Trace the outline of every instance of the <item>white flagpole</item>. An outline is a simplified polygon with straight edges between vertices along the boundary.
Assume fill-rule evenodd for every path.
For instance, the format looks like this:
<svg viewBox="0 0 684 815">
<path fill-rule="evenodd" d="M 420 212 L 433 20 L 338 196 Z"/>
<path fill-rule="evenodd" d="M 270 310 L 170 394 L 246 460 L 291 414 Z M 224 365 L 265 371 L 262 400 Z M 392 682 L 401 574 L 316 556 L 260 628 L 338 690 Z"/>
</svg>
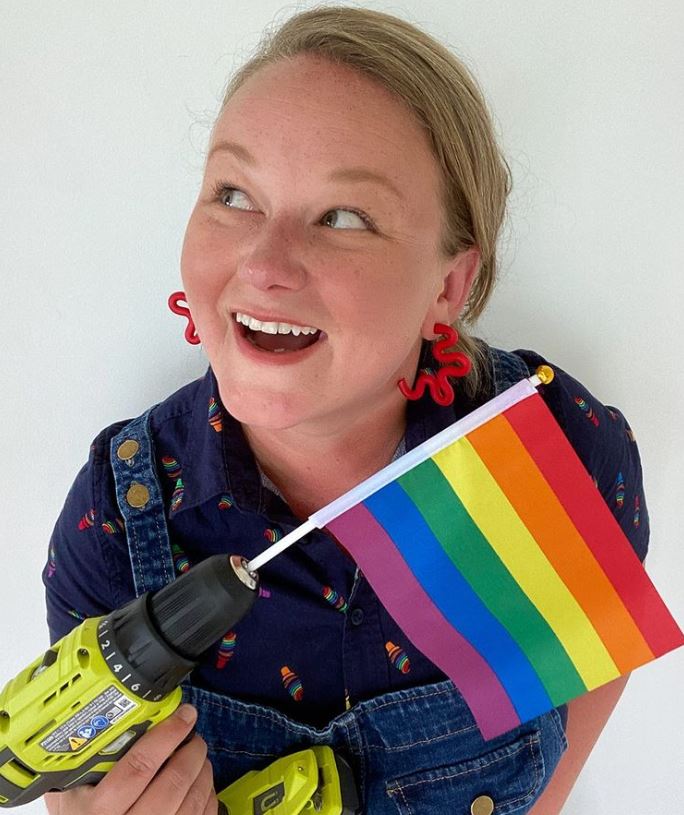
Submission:
<svg viewBox="0 0 684 815">
<path fill-rule="evenodd" d="M 520 381 L 402 456 L 310 516 L 308 520 L 255 557 L 246 565 L 247 571 L 255 571 L 298 540 L 316 528 L 321 529 L 334 519 L 450 444 L 461 438 L 512 406 L 537 392 L 536 388 L 541 384 L 548 384 L 553 378 L 553 370 L 548 366 L 539 366 L 535 374 Z"/>
</svg>

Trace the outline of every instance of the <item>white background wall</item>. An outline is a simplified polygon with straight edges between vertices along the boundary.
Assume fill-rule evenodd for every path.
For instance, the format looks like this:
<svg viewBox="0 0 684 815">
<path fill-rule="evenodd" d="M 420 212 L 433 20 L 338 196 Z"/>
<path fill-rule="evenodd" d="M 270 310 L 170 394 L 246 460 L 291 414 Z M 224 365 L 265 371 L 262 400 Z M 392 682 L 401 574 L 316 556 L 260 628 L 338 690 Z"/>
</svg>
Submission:
<svg viewBox="0 0 684 815">
<path fill-rule="evenodd" d="M 132 417 L 206 370 L 206 359 L 182 340 L 184 321 L 167 311 L 166 297 L 180 286 L 179 259 L 184 229 L 200 183 L 204 149 L 224 84 L 278 11 L 282 20 L 311 3 L 284 6 L 274 0 L 227 1 L 11 2 L 0 2 L 0 268 L 3 314 L 0 323 L 0 469 L 0 687 L 48 646 L 41 574 L 53 525 L 96 432 L 115 420 Z M 477 75 L 492 108 L 514 176 L 510 224 L 502 240 L 502 280 L 478 333 L 499 348 L 534 348 L 578 378 L 601 400 L 621 408 L 634 429 L 643 461 L 652 539 L 647 571 L 680 623 L 684 621 L 681 508 L 684 503 L 682 407 L 684 392 L 680 335 L 684 302 L 681 236 L 684 194 L 680 164 L 684 139 L 681 35 L 684 21 L 680 0 L 647 3 L 630 0 L 577 0 L 561 4 L 538 0 L 406 0 L 402 3 L 363 5 L 403 16 L 449 44 Z M 564 815 L 676 812 L 681 805 L 683 649 L 636 671 L 564 809 Z M 39 801 L 19 811 L 42 814 Z"/>
</svg>

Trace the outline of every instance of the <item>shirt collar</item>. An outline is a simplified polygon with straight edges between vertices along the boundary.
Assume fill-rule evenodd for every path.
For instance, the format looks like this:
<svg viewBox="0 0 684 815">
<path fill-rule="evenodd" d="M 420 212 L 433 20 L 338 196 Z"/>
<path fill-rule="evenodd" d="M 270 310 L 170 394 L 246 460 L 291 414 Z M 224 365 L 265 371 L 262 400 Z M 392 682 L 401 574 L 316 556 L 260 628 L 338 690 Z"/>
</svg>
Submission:
<svg viewBox="0 0 684 815">
<path fill-rule="evenodd" d="M 183 460 L 184 498 L 171 517 L 200 505 L 213 498 L 225 495 L 238 510 L 289 516 L 288 508 L 280 496 L 269 489 L 268 479 L 260 470 L 240 423 L 225 408 L 220 399 L 218 384 L 210 365 L 196 394 Z M 409 451 L 457 420 L 491 397 L 487 392 L 476 401 L 470 400 L 459 387 L 459 379 L 452 380 L 456 395 L 453 404 L 445 406 L 438 405 L 427 390 L 420 399 L 407 402 L 407 423 L 403 444 L 395 455 Z M 436 369 L 431 353 L 432 343 L 423 339 L 418 369 Z"/>
</svg>

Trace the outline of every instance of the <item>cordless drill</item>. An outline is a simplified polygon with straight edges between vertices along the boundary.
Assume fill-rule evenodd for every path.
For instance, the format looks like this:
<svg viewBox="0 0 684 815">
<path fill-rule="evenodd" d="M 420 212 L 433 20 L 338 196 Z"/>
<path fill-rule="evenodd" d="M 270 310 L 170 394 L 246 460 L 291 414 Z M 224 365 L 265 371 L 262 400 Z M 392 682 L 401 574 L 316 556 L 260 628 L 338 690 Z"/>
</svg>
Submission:
<svg viewBox="0 0 684 815">
<path fill-rule="evenodd" d="M 145 594 L 105 616 L 87 618 L 8 683 L 0 694 L 0 807 L 20 806 L 52 791 L 63 791 L 82 784 L 96 784 L 145 732 L 172 714 L 182 701 L 181 681 L 196 667 L 198 658 L 248 612 L 258 595 L 259 574 L 246 570 L 247 560 L 236 555 L 217 555 L 209 557 L 158 591 Z"/>
</svg>

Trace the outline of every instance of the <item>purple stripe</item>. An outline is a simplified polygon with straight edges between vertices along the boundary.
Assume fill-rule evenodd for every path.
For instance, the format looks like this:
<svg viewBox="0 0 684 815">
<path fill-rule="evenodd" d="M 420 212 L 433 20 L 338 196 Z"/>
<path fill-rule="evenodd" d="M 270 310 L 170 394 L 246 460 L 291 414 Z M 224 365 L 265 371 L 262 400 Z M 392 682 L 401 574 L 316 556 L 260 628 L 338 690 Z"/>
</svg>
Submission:
<svg viewBox="0 0 684 815">
<path fill-rule="evenodd" d="M 446 620 L 417 580 L 390 538 L 366 506 L 361 502 L 326 525 L 353 557 L 385 607 L 397 624 L 422 653 L 443 671 L 454 683 L 462 694 L 472 713 L 484 738 L 490 739 L 519 725 L 520 721 L 507 694 L 495 673 L 475 648 Z"/>
</svg>

